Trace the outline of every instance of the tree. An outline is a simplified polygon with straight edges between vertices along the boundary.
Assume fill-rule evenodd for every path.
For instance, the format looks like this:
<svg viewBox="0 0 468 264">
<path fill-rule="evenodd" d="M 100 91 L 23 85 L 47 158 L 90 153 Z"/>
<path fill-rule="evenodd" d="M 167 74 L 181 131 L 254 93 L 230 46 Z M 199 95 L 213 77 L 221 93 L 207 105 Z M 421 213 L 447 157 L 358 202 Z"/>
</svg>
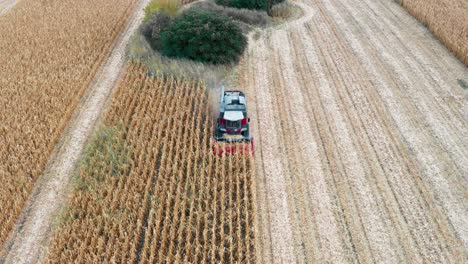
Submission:
<svg viewBox="0 0 468 264">
<path fill-rule="evenodd" d="M 223 15 L 204 11 L 197 9 L 190 9 L 174 19 L 167 28 L 163 29 L 161 33 L 162 54 L 170 57 L 187 58 L 197 61 L 215 64 L 223 64 L 237 62 L 247 46 L 247 40 L 238 26 L 229 18 Z"/>
<path fill-rule="evenodd" d="M 267 14 L 270 16 L 272 16 L 272 10 L 273 4 L 273 0 L 267 0 L 267 5 L 268 3 L 267 8 Z"/>
</svg>

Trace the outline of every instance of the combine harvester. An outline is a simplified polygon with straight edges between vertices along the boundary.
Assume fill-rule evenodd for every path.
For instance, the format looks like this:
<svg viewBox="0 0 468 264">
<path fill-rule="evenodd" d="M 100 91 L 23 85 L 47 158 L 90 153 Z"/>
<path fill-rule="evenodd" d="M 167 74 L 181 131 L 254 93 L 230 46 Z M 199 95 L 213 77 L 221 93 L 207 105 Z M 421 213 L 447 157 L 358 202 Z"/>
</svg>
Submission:
<svg viewBox="0 0 468 264">
<path fill-rule="evenodd" d="M 249 127 L 250 119 L 247 114 L 246 98 L 244 93 L 240 91 L 224 91 L 224 87 L 221 88 L 220 112 L 217 120 L 213 148 L 214 154 L 220 156 L 225 155 L 229 155 L 237 153 L 254 153 L 254 143 L 253 139 L 250 135 Z"/>
</svg>

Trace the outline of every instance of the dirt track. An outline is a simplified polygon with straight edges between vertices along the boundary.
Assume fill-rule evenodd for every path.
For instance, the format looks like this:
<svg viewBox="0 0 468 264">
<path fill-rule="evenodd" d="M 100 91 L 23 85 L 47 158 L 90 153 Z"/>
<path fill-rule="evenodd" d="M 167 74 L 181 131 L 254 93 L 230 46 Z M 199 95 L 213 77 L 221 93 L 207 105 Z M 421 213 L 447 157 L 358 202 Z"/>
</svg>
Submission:
<svg viewBox="0 0 468 264">
<path fill-rule="evenodd" d="M 242 82 L 251 101 L 250 108 L 257 145 L 256 160 L 257 172 L 258 244 L 258 263 L 285 262 L 380 262 L 391 263 L 428 261 L 433 263 L 462 262 L 468 247 L 467 181 L 468 169 L 467 127 L 468 114 L 467 93 L 457 84 L 457 79 L 468 81 L 468 70 L 420 25 L 392 0 L 322 0 L 297 0 L 305 14 L 302 18 L 264 33 L 257 40 L 251 39 L 241 75 L 245 77 Z"/>
<path fill-rule="evenodd" d="M 34 189 L 33 194 L 25 209 L 24 215 L 12 235 L 11 241 L 7 242 L 5 258 L 0 257 L 0 263 L 37 263 L 44 254 L 51 235 L 51 231 L 62 206 L 67 197 L 68 187 L 74 168 L 79 159 L 84 146 L 88 138 L 94 130 L 96 123 L 112 95 L 125 60 L 125 48 L 132 34 L 136 31 L 144 16 L 143 8 L 149 0 L 140 0 L 125 30 L 117 40 L 105 64 L 95 78 L 94 82 L 80 104 L 62 139 L 62 143 L 51 158 L 44 173 Z"/>
</svg>

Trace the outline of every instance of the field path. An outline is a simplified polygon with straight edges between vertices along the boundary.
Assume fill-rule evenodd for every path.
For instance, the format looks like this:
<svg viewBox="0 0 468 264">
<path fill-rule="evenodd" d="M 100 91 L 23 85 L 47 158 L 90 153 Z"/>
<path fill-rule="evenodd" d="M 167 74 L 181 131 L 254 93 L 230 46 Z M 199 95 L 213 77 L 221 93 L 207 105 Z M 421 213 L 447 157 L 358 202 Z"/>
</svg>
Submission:
<svg viewBox="0 0 468 264">
<path fill-rule="evenodd" d="M 66 199 L 71 175 L 87 140 L 93 131 L 96 123 L 108 102 L 119 78 L 125 59 L 125 48 L 132 34 L 136 31 L 144 16 L 143 8 L 149 0 L 140 0 L 136 9 L 125 30 L 117 40 L 105 64 L 96 77 L 92 85 L 80 104 L 64 134 L 60 145 L 50 160 L 44 173 L 36 185 L 32 195 L 25 208 L 24 216 L 14 231 L 12 237 L 7 246 L 7 252 L 4 260 L 0 259 L 0 262 L 13 263 L 37 263 L 46 251 L 51 234 L 51 229 L 61 208 Z"/>
<path fill-rule="evenodd" d="M 0 0 L 0 15 L 2 15 L 8 11 L 16 5 L 17 1 L 18 0 Z"/>
<path fill-rule="evenodd" d="M 459 84 L 459 80 L 468 81 L 468 70 L 418 22 L 392 0 L 295 0 L 304 13 L 301 18 L 251 37 L 247 54 L 241 65 L 241 83 L 248 95 L 256 143 L 257 233 L 257 254 L 259 263 L 322 263 L 375 262 L 379 263 L 424 262 L 440 263 L 463 262 L 468 248 L 467 196 L 468 182 L 468 113 L 467 92 Z"/>
</svg>

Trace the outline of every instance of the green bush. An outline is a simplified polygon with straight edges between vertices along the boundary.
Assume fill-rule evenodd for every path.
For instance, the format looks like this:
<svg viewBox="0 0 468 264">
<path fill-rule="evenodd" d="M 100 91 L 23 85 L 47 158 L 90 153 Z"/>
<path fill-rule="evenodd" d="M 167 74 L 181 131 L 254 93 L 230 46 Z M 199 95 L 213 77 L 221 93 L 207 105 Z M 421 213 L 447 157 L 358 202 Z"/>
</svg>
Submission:
<svg viewBox="0 0 468 264">
<path fill-rule="evenodd" d="M 160 34 L 161 36 L 161 31 L 169 25 L 171 21 L 171 18 L 167 13 L 153 12 L 152 16 L 143 23 L 140 29 L 141 33 L 146 38 L 148 42 L 154 50 L 161 50 L 162 46 L 161 45 Z"/>
<path fill-rule="evenodd" d="M 254 25 L 263 26 L 267 24 L 269 20 L 268 15 L 264 12 L 256 10 L 240 9 L 224 6 L 218 5 L 211 1 L 202 1 L 193 3 L 192 8 L 197 8 L 205 11 L 212 12 L 224 15 L 234 20 L 237 20 L 250 25 Z"/>
<path fill-rule="evenodd" d="M 220 5 L 237 8 L 252 9 L 258 10 L 262 10 L 266 11 L 268 6 L 267 0 L 216 0 L 216 3 Z"/>
<path fill-rule="evenodd" d="M 196 9 L 190 9 L 174 19 L 169 26 L 162 30 L 161 34 L 162 54 L 166 56 L 180 58 L 187 58 L 197 61 L 215 64 L 224 64 L 238 61 L 247 45 L 247 38 L 242 34 L 241 30 L 232 20 L 225 16 Z"/>
<path fill-rule="evenodd" d="M 220 5 L 237 8 L 250 9 L 267 11 L 268 7 L 268 0 L 215 0 L 215 2 L 219 5 Z M 274 5 L 286 1 L 284 0 L 272 0 L 272 4 Z"/>
</svg>

